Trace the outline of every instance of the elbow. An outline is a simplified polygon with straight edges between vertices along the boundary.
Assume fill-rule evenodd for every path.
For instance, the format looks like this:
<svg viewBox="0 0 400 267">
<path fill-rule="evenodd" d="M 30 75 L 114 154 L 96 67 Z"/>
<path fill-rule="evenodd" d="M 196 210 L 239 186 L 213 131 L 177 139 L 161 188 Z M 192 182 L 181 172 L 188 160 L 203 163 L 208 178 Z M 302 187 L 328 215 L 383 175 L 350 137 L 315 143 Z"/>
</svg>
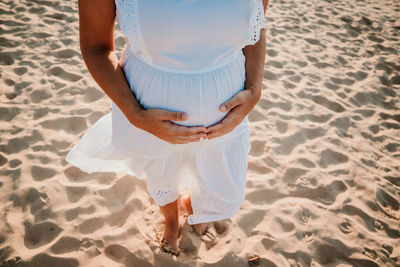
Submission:
<svg viewBox="0 0 400 267">
<path fill-rule="evenodd" d="M 80 49 L 82 56 L 97 54 L 101 54 L 106 53 L 114 51 L 113 50 L 107 47 L 99 46 L 82 46 L 81 44 Z"/>
<path fill-rule="evenodd" d="M 91 43 L 81 40 L 80 43 L 80 50 L 83 57 L 88 56 L 86 55 L 101 54 L 111 52 L 113 52 L 115 48 L 109 45 L 100 43 L 96 44 Z"/>
<path fill-rule="evenodd" d="M 257 90 L 254 94 L 254 98 L 255 104 L 257 104 L 261 98 L 262 94 L 262 90 Z"/>
</svg>

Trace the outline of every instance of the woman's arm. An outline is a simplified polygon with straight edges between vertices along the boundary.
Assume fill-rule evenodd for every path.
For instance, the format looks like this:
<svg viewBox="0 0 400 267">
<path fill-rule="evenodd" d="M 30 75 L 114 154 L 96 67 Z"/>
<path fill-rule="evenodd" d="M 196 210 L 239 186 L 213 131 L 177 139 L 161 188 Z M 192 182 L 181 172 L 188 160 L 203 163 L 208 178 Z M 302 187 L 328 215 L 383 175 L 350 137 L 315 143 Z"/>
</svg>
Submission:
<svg viewBox="0 0 400 267">
<path fill-rule="evenodd" d="M 255 44 L 244 47 L 243 52 L 246 58 L 246 76 L 245 89 L 250 90 L 254 96 L 255 102 L 253 106 L 258 102 L 261 96 L 262 84 L 262 80 L 264 68 L 265 59 L 266 51 L 266 45 L 265 28 L 261 29 L 259 41 Z M 263 0 L 264 16 L 266 13 L 267 6 L 268 4 L 268 0 Z"/>
<path fill-rule="evenodd" d="M 108 0 L 98 0 L 94 2 L 90 0 L 78 0 L 79 18 L 79 27 L 80 47 L 82 56 L 89 71 L 93 78 L 105 93 L 120 109 L 131 123 L 136 126 L 141 119 L 140 116 L 142 108 L 134 95 L 131 91 L 114 50 L 114 34 L 115 12 L 115 6 L 114 1 Z"/>
<path fill-rule="evenodd" d="M 256 44 L 247 46 L 243 49 L 243 53 L 246 59 L 245 67 L 246 71 L 245 91 L 246 90 L 250 91 L 251 95 L 248 100 L 250 100 L 248 108 L 251 110 L 257 103 L 261 97 L 262 84 L 262 80 L 264 68 L 264 63 L 266 52 L 265 29 L 261 29 L 260 34 L 260 40 Z M 230 100 L 221 105 L 221 110 L 224 111 L 230 110 L 241 103 L 242 99 L 238 97 Z"/>
<path fill-rule="evenodd" d="M 229 100 L 221 105 L 220 108 L 221 112 L 229 111 L 222 121 L 214 125 L 207 127 L 207 139 L 211 139 L 228 133 L 234 129 L 245 117 L 253 108 L 257 103 L 261 97 L 262 87 L 262 79 L 263 75 L 266 51 L 266 44 L 265 29 L 263 28 L 260 32 L 259 41 L 253 45 L 249 45 L 243 48 L 243 53 L 246 59 L 245 67 L 246 71 L 246 75 L 245 90 L 241 90 Z M 266 11 L 268 0 L 263 0 L 264 12 L 264 16 Z"/>
<path fill-rule="evenodd" d="M 126 79 L 125 75 L 114 50 L 114 32 L 115 16 L 116 9 L 114 0 L 78 0 L 79 18 L 79 25 L 80 47 L 83 58 L 90 73 L 100 87 L 119 108 L 123 113 L 131 124 L 148 132 L 170 143 L 186 143 L 199 140 L 204 134 L 205 127 L 200 126 L 196 127 L 189 127 L 178 125 L 169 120 L 181 121 L 186 120 L 186 115 L 182 112 L 176 112 L 160 109 L 145 109 L 139 104 Z"/>
</svg>

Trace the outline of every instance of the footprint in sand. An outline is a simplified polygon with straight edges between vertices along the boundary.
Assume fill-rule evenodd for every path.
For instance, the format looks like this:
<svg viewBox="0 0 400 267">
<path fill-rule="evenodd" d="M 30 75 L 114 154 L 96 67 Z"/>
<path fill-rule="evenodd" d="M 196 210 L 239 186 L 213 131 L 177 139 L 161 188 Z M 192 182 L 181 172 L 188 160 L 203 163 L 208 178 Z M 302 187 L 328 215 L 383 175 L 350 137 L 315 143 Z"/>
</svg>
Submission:
<svg viewBox="0 0 400 267">
<path fill-rule="evenodd" d="M 33 224 L 28 221 L 24 222 L 25 229 L 24 244 L 27 248 L 31 249 L 35 249 L 39 247 L 43 246 L 49 243 L 53 240 L 60 234 L 63 229 L 56 224 L 50 222 L 46 222 L 35 224 Z"/>
<path fill-rule="evenodd" d="M 80 250 L 79 249 L 81 244 L 81 242 L 80 240 L 73 237 L 65 236 L 63 237 L 61 237 L 55 244 L 50 247 L 51 252 L 57 254 L 62 254 Z"/>
<path fill-rule="evenodd" d="M 104 252 L 105 256 L 116 262 L 123 264 L 125 266 L 139 266 L 143 267 L 162 266 L 166 263 L 163 258 L 159 259 L 155 258 L 156 261 L 154 265 L 145 260 L 141 259 L 139 256 L 134 253 L 132 253 L 126 248 L 120 245 L 117 244 L 113 244 L 108 246 L 104 249 Z M 174 265 L 173 263 L 171 266 Z"/>
<path fill-rule="evenodd" d="M 89 87 L 85 89 L 84 94 L 84 101 L 88 103 L 94 102 L 100 99 L 106 95 L 101 91 L 93 87 Z"/>
<path fill-rule="evenodd" d="M 0 155 L 0 167 L 6 164 L 8 161 L 7 157 L 6 157 L 1 154 Z"/>
<path fill-rule="evenodd" d="M 79 186 L 66 186 L 66 191 L 68 199 L 71 203 L 74 203 L 78 201 L 88 192 L 87 187 Z"/>
<path fill-rule="evenodd" d="M 67 177 L 69 181 L 74 182 L 83 182 L 87 179 L 84 178 L 89 175 L 78 168 L 73 166 L 69 167 L 64 171 L 65 176 Z"/>
<path fill-rule="evenodd" d="M 290 184 L 295 184 L 296 182 L 299 178 L 309 172 L 305 169 L 297 168 L 288 168 L 282 178 L 282 182 L 283 181 Z"/>
<path fill-rule="evenodd" d="M 72 49 L 63 49 L 61 50 L 55 51 L 54 54 L 56 57 L 65 59 L 66 58 L 71 58 L 75 56 L 78 56 L 79 58 L 80 54 L 78 52 Z"/>
<path fill-rule="evenodd" d="M 353 227 L 352 222 L 348 219 L 346 218 L 340 223 L 339 228 L 343 233 L 348 234 L 352 232 L 353 232 Z"/>
<path fill-rule="evenodd" d="M 309 209 L 305 208 L 301 208 L 301 210 L 297 211 L 295 215 L 300 223 L 306 225 L 308 224 L 310 220 L 314 215 L 312 214 L 311 213 Z"/>
<path fill-rule="evenodd" d="M 26 265 L 20 265 L 23 266 L 54 266 L 73 267 L 78 267 L 79 265 L 79 261 L 74 258 L 57 257 L 51 256 L 45 253 L 41 253 L 36 255 L 28 262 L 26 262 Z"/>
<path fill-rule="evenodd" d="M 36 181 L 42 181 L 48 179 L 49 179 L 55 176 L 56 172 L 54 169 L 40 166 L 38 166 L 35 165 L 31 167 L 31 172 L 32 178 Z"/>
<path fill-rule="evenodd" d="M 0 65 L 12 65 L 14 62 L 14 60 L 12 56 L 10 56 L 10 54 L 6 52 L 0 52 Z"/>
<path fill-rule="evenodd" d="M 0 107 L 0 119 L 1 121 L 5 121 L 9 122 L 11 121 L 17 116 L 21 113 L 20 109 L 16 107 L 10 107 L 8 108 L 4 107 Z"/>
<path fill-rule="evenodd" d="M 187 214 L 184 215 L 185 220 L 181 228 L 181 233 L 180 248 L 182 252 L 187 253 L 191 253 L 195 252 L 200 245 L 201 242 L 204 242 L 208 250 L 218 244 L 219 236 L 226 232 L 229 228 L 227 220 L 222 220 L 218 221 L 210 222 L 206 224 L 206 231 L 203 235 L 199 236 L 196 234 L 192 226 L 187 223 Z"/>
<path fill-rule="evenodd" d="M 388 216 L 395 219 L 400 220 L 400 203 L 398 199 L 388 192 L 379 186 L 376 191 L 376 203 L 381 210 Z"/>
<path fill-rule="evenodd" d="M 39 89 L 35 90 L 30 94 L 31 100 L 34 103 L 39 103 L 43 101 L 52 97 L 52 94 L 47 91 L 49 90 L 44 90 Z"/>
<path fill-rule="evenodd" d="M 341 153 L 334 151 L 330 149 L 326 149 L 322 151 L 320 160 L 319 164 L 322 168 L 326 168 L 330 165 L 335 165 L 342 164 L 348 162 L 349 158 L 345 155 Z"/>
<path fill-rule="evenodd" d="M 105 222 L 105 220 L 101 218 L 95 217 L 88 219 L 83 221 L 80 225 L 78 225 L 79 232 L 83 234 L 89 234 L 93 233 L 98 230 L 102 228 Z"/>
<path fill-rule="evenodd" d="M 41 126 L 46 129 L 59 130 L 63 130 L 68 133 L 74 134 L 78 134 L 87 129 L 87 126 L 85 118 L 81 117 L 75 117 L 70 116 L 72 117 L 63 118 L 51 119 L 45 120 L 40 123 Z"/>
<path fill-rule="evenodd" d="M 92 214 L 96 211 L 96 207 L 93 205 L 88 205 L 90 206 L 84 207 L 80 206 L 69 210 L 65 213 L 66 220 L 70 222 L 71 221 L 75 219 L 81 214 Z"/>
<path fill-rule="evenodd" d="M 57 67 L 53 67 L 48 71 L 50 75 L 56 76 L 64 80 L 72 82 L 75 82 L 81 79 L 82 77 L 83 76 L 79 75 L 65 71 L 63 68 L 56 66 Z"/>
<path fill-rule="evenodd" d="M 100 196 L 102 196 L 107 204 L 107 207 L 112 210 L 119 210 L 125 206 L 127 201 L 133 193 L 135 196 L 136 184 L 135 177 L 127 175 L 117 180 L 110 188 L 103 190 L 98 191 Z"/>
<path fill-rule="evenodd" d="M 20 76 L 26 73 L 27 72 L 27 68 L 25 67 L 16 67 L 18 68 L 14 68 L 13 70 L 16 74 Z"/>
<path fill-rule="evenodd" d="M 200 236 L 200 240 L 202 240 L 206 245 L 207 249 L 209 249 L 216 245 L 218 240 L 217 236 L 217 232 L 214 226 L 214 224 L 208 224 L 206 231 L 203 235 Z"/>
</svg>

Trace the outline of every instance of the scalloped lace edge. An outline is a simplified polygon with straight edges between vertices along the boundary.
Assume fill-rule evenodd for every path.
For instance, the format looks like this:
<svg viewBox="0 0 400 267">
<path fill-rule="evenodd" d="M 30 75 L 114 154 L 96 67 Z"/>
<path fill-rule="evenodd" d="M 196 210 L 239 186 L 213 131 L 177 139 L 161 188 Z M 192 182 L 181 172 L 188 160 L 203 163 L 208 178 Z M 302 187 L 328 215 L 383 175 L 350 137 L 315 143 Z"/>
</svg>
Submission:
<svg viewBox="0 0 400 267">
<path fill-rule="evenodd" d="M 253 45 L 259 41 L 261 29 L 265 27 L 265 22 L 264 9 L 262 0 L 253 0 L 253 8 L 251 16 L 249 20 L 249 25 L 248 38 L 245 43 L 243 47 L 249 45 Z"/>
<path fill-rule="evenodd" d="M 139 22 L 136 18 L 137 14 L 137 0 L 116 0 L 116 16 L 122 32 L 123 32 L 125 41 L 128 47 L 133 51 L 148 61 L 152 60 L 151 59 L 146 50 L 142 36 L 140 28 Z M 133 34 L 135 37 L 135 43 L 129 43 L 128 37 L 127 39 L 128 34 Z M 124 10 L 129 10 L 126 12 L 121 12 L 122 8 Z"/>
</svg>

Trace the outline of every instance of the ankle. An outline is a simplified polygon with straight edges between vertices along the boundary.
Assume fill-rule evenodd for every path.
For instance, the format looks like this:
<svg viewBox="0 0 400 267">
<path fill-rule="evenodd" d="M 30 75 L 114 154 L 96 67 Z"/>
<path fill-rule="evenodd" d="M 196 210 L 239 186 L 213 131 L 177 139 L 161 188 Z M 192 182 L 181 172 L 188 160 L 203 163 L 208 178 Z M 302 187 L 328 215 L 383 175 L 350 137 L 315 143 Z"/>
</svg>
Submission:
<svg viewBox="0 0 400 267">
<path fill-rule="evenodd" d="M 169 219 L 170 220 L 165 220 L 165 227 L 171 230 L 177 230 L 179 226 L 178 221 L 177 219 L 173 220 Z"/>
</svg>

